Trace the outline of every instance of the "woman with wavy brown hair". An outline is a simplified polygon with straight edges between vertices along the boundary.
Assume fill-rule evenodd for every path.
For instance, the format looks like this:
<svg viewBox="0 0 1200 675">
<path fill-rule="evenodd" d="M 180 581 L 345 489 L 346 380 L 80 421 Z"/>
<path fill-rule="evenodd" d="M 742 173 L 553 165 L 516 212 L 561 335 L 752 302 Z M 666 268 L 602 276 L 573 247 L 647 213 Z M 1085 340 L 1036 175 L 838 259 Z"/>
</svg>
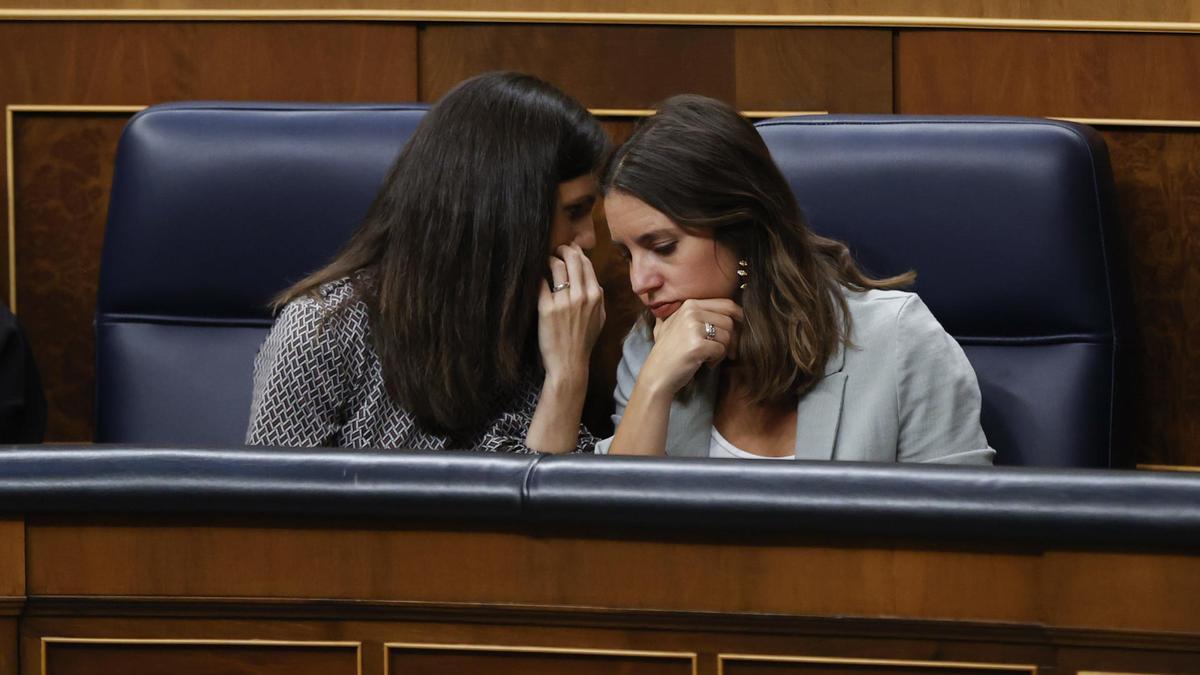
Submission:
<svg viewBox="0 0 1200 675">
<path fill-rule="evenodd" d="M 595 244 L 592 208 L 598 197 L 597 176 L 609 143 L 597 121 L 576 101 L 543 80 L 516 73 L 488 73 L 460 83 L 429 110 L 396 161 L 359 229 L 332 262 L 284 292 L 277 303 L 283 308 L 256 359 L 248 445 L 317 446 L 541 452 L 591 451 L 595 440 L 579 422 L 588 378 L 588 358 L 605 318 L 601 289 L 584 251 Z"/>
<path fill-rule="evenodd" d="M 753 126 L 725 103 L 690 94 L 669 99 L 610 159 L 601 183 L 612 241 L 628 262 L 632 289 L 647 308 L 626 339 L 615 392 L 617 435 L 600 443 L 599 452 L 749 458 L 991 463 L 994 455 L 979 424 L 980 394 L 975 375 L 963 352 L 915 294 L 898 290 L 912 283 L 913 273 L 885 279 L 870 278 L 857 267 L 844 244 L 817 235 L 809 229 L 788 184 Z"/>
</svg>

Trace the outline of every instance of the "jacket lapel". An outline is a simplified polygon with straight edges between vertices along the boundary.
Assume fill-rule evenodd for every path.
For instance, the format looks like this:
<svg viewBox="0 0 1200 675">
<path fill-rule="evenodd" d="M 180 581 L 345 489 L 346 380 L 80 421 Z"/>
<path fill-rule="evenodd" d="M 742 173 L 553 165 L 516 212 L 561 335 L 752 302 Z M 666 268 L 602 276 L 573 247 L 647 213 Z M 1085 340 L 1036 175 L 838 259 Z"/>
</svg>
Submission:
<svg viewBox="0 0 1200 675">
<path fill-rule="evenodd" d="M 697 388 L 692 397 L 685 403 L 678 401 L 672 402 L 668 425 L 666 455 L 671 456 L 708 457 L 717 385 L 717 370 L 704 367 L 697 377 Z"/>
<path fill-rule="evenodd" d="M 838 350 L 832 355 L 826 365 L 824 376 L 800 401 L 797 410 L 795 457 L 802 460 L 832 460 L 836 443 L 847 375 L 843 371 L 845 355 L 844 346 L 839 346 Z"/>
</svg>

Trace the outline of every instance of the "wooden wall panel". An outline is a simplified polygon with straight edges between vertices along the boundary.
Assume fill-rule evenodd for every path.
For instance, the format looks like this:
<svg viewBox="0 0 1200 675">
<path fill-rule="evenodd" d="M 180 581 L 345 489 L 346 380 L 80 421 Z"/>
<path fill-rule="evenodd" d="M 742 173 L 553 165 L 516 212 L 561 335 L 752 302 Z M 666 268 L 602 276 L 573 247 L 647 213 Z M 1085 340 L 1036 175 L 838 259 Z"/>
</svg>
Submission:
<svg viewBox="0 0 1200 675">
<path fill-rule="evenodd" d="M 576 675 L 609 675 L 613 673 L 624 675 L 693 675 L 692 660 L 687 657 L 668 658 L 633 654 L 596 653 L 528 650 L 514 651 L 497 651 L 482 649 L 433 649 L 416 646 L 391 646 L 388 651 L 389 673 L 421 675 L 490 675 L 496 673 L 520 673 L 524 675 L 557 675 L 565 673 Z"/>
<path fill-rule="evenodd" d="M 1078 670 L 1103 670 L 1131 673 L 1193 673 L 1200 665 L 1196 637 L 1075 631 L 1059 632 L 1042 627 L 988 624 L 954 625 L 893 619 L 860 622 L 843 618 L 687 615 L 664 617 L 615 615 L 579 609 L 532 615 L 515 608 L 463 608 L 452 614 L 421 606 L 387 608 L 362 602 L 355 605 L 363 611 L 317 617 L 281 608 L 259 608 L 238 613 L 225 604 L 216 609 L 194 599 L 157 604 L 139 612 L 135 606 L 101 602 L 89 608 L 86 600 L 71 606 L 58 604 L 50 614 L 33 614 L 22 621 L 23 675 L 40 675 L 38 654 L 43 636 L 94 638 L 241 640 L 361 640 L 364 675 L 383 675 L 385 644 L 397 642 L 434 642 L 471 645 L 505 645 L 574 650 L 698 652 L 699 675 L 717 675 L 716 654 L 812 655 L 834 659 L 866 658 L 878 660 L 1037 664 L 1047 672 L 1074 673 Z M 726 661 L 726 674 L 760 672 L 754 665 Z M 937 672 L 927 668 L 898 670 L 903 675 Z M 393 661 L 389 674 L 400 675 L 423 672 L 399 669 Z M 497 669 L 490 672 L 511 673 L 526 671 Z"/>
<path fill-rule="evenodd" d="M 94 382 L 93 321 L 99 266 L 116 145 L 127 115 L 15 114 L 13 131 L 16 203 L 16 237 L 17 303 L 20 318 L 36 358 L 46 396 L 48 439 L 88 442 L 92 437 Z"/>
<path fill-rule="evenodd" d="M 501 662 L 491 672 L 527 672 L 533 661 L 556 672 L 595 672 L 589 664 L 562 666 L 579 653 L 560 658 L 486 650 L 440 660 L 427 647 L 432 644 L 626 652 L 591 662 L 613 665 L 606 673 L 674 669 L 682 660 L 657 656 L 652 664 L 628 651 L 699 653 L 700 674 L 714 675 L 716 654 L 807 656 L 1038 665 L 1052 669 L 1060 658 L 1077 666 L 1146 664 L 1143 672 L 1200 672 L 1200 619 L 1189 601 L 1200 592 L 1199 559 L 1185 554 L 1047 550 L 1006 542 L 950 549 L 903 542 L 809 542 L 796 537 L 736 534 L 715 537 L 605 531 L 609 539 L 550 530 L 481 532 L 464 523 L 429 524 L 305 519 L 304 530 L 282 518 L 250 524 L 234 519 L 107 519 L 60 516 L 29 523 L 29 600 L 21 625 L 22 652 L 36 656 L 44 637 L 362 642 L 365 673 L 383 671 L 385 644 L 423 644 L 425 648 L 392 650 L 392 672 L 422 672 L 433 661 L 458 672 L 486 672 L 485 661 Z M 732 672 L 802 672 L 751 662 Z M 117 658 L 110 644 L 98 658 Z M 38 672 L 26 658 L 25 675 Z"/>
<path fill-rule="evenodd" d="M 787 29 L 746 28 L 734 30 L 736 62 L 735 102 L 742 110 L 802 110 L 838 113 L 892 113 L 892 32 L 887 30 Z"/>
<path fill-rule="evenodd" d="M 44 646 L 43 675 L 158 675 L 169 673 L 251 673 L 258 675 L 359 675 L 357 649 L 352 646 L 313 646 L 270 644 L 166 644 L 155 642 L 137 642 L 103 641 L 95 642 L 49 641 Z"/>
<path fill-rule="evenodd" d="M 920 114 L 994 114 L 1099 118 L 1200 119 L 1200 88 L 1188 85 L 1200 69 L 1200 35 L 1153 35 L 1131 34 L 979 31 L 900 31 L 896 39 L 897 112 Z"/>
<path fill-rule="evenodd" d="M 19 653 L 18 620 L 15 616 L 0 618 L 0 673 L 17 673 L 19 666 Z"/>
<path fill-rule="evenodd" d="M 402 24 L 340 23 L 333 26 L 309 23 L 73 22 L 0 22 L 0 105 L 144 105 L 179 99 L 350 101 L 409 101 L 417 99 L 416 27 Z M 98 266 L 114 153 L 123 117 L 94 113 L 24 113 L 13 113 L 18 316 L 26 326 L 42 372 L 49 407 L 47 441 L 89 441 L 92 436 L 92 319 Z M 0 287 L 8 297 L 8 256 L 0 254 Z"/>
<path fill-rule="evenodd" d="M 1113 164 L 1126 253 L 1133 295 L 1133 371 L 1136 375 L 1135 454 L 1140 463 L 1200 465 L 1200 302 L 1200 170 L 1200 130 L 1132 129 L 1107 128 L 1103 132 Z"/>
<path fill-rule="evenodd" d="M 733 612 L 744 611 L 805 615 L 909 616 L 921 618 L 1026 621 L 1041 617 L 1038 555 L 1026 553 L 878 548 L 841 549 L 797 542 L 738 547 L 688 540 L 606 540 L 567 535 L 417 529 L 369 529 L 347 526 L 316 530 L 210 524 L 206 527 L 31 522 L 26 533 L 29 596 L 162 596 L 248 598 L 356 598 L 367 600 L 443 603 L 483 603 L 652 610 Z M 1200 626 L 1200 619 L 1181 610 L 1161 615 L 1173 625 Z M 1116 562 L 1110 587 L 1119 588 L 1130 567 Z M 1146 594 L 1135 601 L 1160 609 L 1161 594 Z M 1080 600 L 1066 591 L 1058 597 L 1065 607 Z M 989 584 L 979 584 L 979 574 L 985 569 Z"/>
<path fill-rule="evenodd" d="M 490 70 L 514 70 L 532 73 L 558 85 L 591 108 L 647 108 L 665 96 L 686 91 L 732 100 L 734 93 L 734 36 L 730 29 L 587 26 L 495 25 L 435 25 L 425 28 L 420 34 L 420 91 L 422 100 L 435 100 L 464 78 Z"/>
<path fill-rule="evenodd" d="M 797 110 L 823 110 L 835 112 L 885 112 L 891 109 L 891 31 L 880 30 L 514 25 L 434 25 L 422 30 L 420 44 L 421 63 L 420 86 L 422 100 L 434 100 L 460 80 L 486 70 L 509 69 L 530 72 L 557 84 L 591 108 L 649 108 L 656 102 L 676 93 L 696 93 L 721 98 L 743 109 Z"/>
<path fill-rule="evenodd" d="M 25 575 L 25 524 L 23 520 L 10 518 L 0 520 L 0 602 L 23 599 L 25 592 L 26 580 Z M 0 607 L 0 614 L 4 613 Z"/>
<path fill-rule="evenodd" d="M 416 28 L 410 25 L 378 23 L 341 23 L 332 25 L 303 22 L 35 22 L 0 22 L 0 62 L 5 68 L 0 90 L 4 103 L 71 104 L 148 104 L 180 99 L 301 100 L 326 101 L 411 101 L 416 95 Z"/>
<path fill-rule="evenodd" d="M 986 32 L 901 32 L 897 37 L 897 113 L 1002 114 L 1122 118 L 1200 120 L 1200 89 L 1186 85 L 1200 68 L 1200 36 Z M 1194 299 L 1200 291 L 1200 269 L 1194 264 L 1200 254 L 1200 209 L 1200 130 L 1149 126 L 1101 127 L 1109 145 L 1123 226 L 1124 257 L 1129 261 L 1134 306 L 1133 367 L 1137 387 L 1132 438 L 1134 455 L 1139 463 L 1200 465 L 1200 307 Z"/>
</svg>

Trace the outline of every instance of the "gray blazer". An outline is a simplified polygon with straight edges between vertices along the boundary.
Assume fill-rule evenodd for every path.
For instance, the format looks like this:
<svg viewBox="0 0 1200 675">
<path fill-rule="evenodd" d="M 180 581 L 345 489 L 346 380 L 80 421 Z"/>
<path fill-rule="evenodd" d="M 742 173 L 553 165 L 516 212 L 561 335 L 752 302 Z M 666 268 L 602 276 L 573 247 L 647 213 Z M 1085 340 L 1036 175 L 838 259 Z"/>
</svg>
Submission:
<svg viewBox="0 0 1200 675">
<path fill-rule="evenodd" d="M 795 459 L 894 462 L 935 462 L 965 464 L 992 464 L 994 456 L 980 425 L 981 396 L 974 371 L 958 343 L 948 335 L 917 295 L 908 292 L 874 290 L 863 293 L 845 292 L 851 320 L 851 346 L 838 351 L 827 362 L 823 379 L 800 399 L 797 409 Z M 716 370 L 702 368 L 696 393 L 686 404 L 676 400 L 671 406 L 666 445 L 667 455 L 705 457 L 708 453 L 718 378 Z M 639 372 L 654 345 L 646 330 L 638 323 L 626 338 L 616 384 L 614 424 L 619 424 Z M 598 442 L 596 452 L 607 453 L 612 438 Z"/>
</svg>

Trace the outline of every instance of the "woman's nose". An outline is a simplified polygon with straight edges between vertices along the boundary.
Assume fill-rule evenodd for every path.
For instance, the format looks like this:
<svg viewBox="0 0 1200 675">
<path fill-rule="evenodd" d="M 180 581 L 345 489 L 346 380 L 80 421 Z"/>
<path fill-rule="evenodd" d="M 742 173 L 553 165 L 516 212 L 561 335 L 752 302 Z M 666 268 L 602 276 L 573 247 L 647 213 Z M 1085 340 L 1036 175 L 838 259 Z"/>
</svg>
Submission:
<svg viewBox="0 0 1200 675">
<path fill-rule="evenodd" d="M 661 286 L 661 277 L 652 265 L 647 264 L 635 259 L 630 262 L 630 277 L 631 287 L 634 293 L 638 295 L 642 295 L 650 292 Z"/>
<path fill-rule="evenodd" d="M 586 251 L 592 250 L 595 246 L 597 241 L 594 222 L 590 218 L 586 218 L 584 223 L 576 230 L 572 241 Z"/>
</svg>

